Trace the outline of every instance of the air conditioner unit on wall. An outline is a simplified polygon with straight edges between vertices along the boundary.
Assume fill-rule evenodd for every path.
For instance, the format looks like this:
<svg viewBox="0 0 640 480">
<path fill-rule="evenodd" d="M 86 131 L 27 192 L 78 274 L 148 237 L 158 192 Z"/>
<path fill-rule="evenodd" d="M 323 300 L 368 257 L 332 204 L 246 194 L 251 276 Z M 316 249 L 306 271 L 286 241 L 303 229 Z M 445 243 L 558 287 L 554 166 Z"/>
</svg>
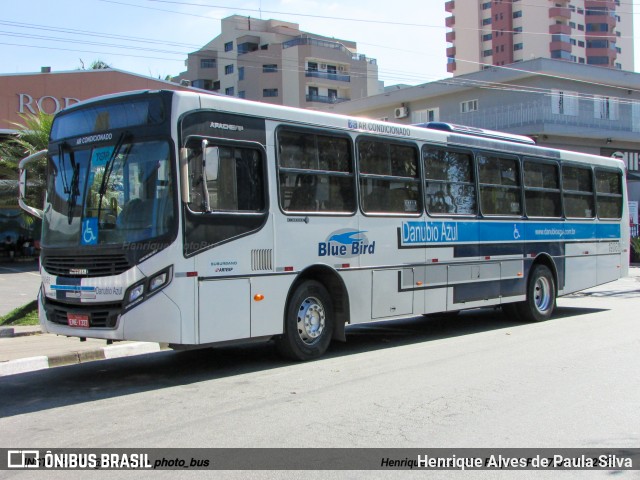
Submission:
<svg viewBox="0 0 640 480">
<path fill-rule="evenodd" d="M 396 119 L 406 118 L 409 114 L 409 111 L 407 107 L 397 107 L 396 109 L 395 107 L 394 115 Z"/>
</svg>

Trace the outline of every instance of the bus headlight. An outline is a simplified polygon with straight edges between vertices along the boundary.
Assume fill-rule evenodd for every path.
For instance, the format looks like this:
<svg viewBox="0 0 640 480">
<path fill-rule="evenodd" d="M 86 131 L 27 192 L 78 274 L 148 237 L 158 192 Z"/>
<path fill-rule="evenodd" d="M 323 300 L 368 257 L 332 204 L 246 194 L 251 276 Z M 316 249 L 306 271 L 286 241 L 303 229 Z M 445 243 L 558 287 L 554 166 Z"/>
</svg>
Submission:
<svg viewBox="0 0 640 480">
<path fill-rule="evenodd" d="M 130 290 L 128 295 L 127 302 L 128 303 L 130 304 L 135 302 L 140 298 L 142 297 L 144 293 L 144 289 L 145 285 L 141 284 L 136 286 Z"/>
<path fill-rule="evenodd" d="M 170 272 L 164 271 L 152 277 L 149 283 L 149 293 L 153 292 L 160 288 L 167 283 L 168 277 L 169 279 L 168 273 Z"/>
<path fill-rule="evenodd" d="M 169 266 L 160 271 L 129 287 L 125 295 L 124 302 L 125 309 L 130 308 L 139 303 L 145 300 L 165 287 L 171 282 L 173 270 L 173 266 Z"/>
</svg>

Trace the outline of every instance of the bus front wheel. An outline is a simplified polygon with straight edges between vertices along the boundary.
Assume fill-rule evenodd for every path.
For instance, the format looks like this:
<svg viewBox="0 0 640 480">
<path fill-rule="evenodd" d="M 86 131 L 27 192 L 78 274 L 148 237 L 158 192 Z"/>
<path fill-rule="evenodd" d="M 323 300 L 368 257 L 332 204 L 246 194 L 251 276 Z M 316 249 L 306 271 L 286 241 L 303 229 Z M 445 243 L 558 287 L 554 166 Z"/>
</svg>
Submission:
<svg viewBox="0 0 640 480">
<path fill-rule="evenodd" d="M 533 322 L 538 322 L 546 320 L 550 318 L 554 310 L 556 299 L 556 289 L 553 274 L 547 266 L 540 264 L 533 267 L 528 280 L 526 300 L 520 303 L 516 306 L 519 315 L 523 320 Z"/>
<path fill-rule="evenodd" d="M 333 307 L 330 296 L 325 287 L 317 281 L 308 280 L 300 284 L 291 295 L 285 314 L 284 325 L 284 334 L 276 340 L 276 346 L 280 354 L 291 359 L 303 361 L 319 357 L 326 351 L 331 340 L 334 324 L 334 318 Z"/>
</svg>

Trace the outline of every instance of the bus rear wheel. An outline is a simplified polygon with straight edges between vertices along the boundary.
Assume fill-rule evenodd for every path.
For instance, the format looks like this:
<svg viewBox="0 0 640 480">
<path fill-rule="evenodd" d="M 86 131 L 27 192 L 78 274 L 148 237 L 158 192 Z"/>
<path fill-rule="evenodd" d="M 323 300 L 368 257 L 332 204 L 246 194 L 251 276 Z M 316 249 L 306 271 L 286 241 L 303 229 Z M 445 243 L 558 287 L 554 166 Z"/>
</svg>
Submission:
<svg viewBox="0 0 640 480">
<path fill-rule="evenodd" d="M 284 326 L 284 334 L 276 340 L 276 346 L 280 354 L 287 358 L 302 361 L 309 360 L 321 356 L 327 349 L 331 340 L 334 326 L 334 318 L 333 307 L 330 296 L 325 287 L 317 281 L 307 280 L 302 283 L 296 288 L 291 296 L 285 313 Z"/>
<path fill-rule="evenodd" d="M 526 300 L 516 305 L 517 310 L 519 317 L 526 321 L 533 322 L 537 322 L 544 321 L 550 318 L 555 307 L 556 299 L 556 288 L 553 275 L 549 268 L 541 263 L 533 267 L 528 280 Z"/>
</svg>

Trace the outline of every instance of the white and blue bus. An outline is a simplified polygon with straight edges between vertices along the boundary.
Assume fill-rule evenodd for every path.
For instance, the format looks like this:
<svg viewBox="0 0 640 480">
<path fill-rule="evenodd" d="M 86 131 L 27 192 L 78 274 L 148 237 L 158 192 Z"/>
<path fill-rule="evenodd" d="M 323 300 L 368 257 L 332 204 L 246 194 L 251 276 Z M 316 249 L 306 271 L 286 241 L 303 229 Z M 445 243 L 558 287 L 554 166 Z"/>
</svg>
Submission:
<svg viewBox="0 0 640 480">
<path fill-rule="evenodd" d="M 551 317 L 557 297 L 618 279 L 628 272 L 629 231 L 624 166 L 620 160 L 539 147 L 526 137 L 440 123 L 409 126 L 270 105 L 222 96 L 172 91 L 141 91 L 103 97 L 74 105 L 55 115 L 47 154 L 48 188 L 42 212 L 40 320 L 44 331 L 68 336 L 164 342 L 177 349 L 273 339 L 282 355 L 303 361 L 323 354 L 332 339 L 345 340 L 345 325 L 499 305 L 509 314 L 531 322 Z"/>
</svg>

